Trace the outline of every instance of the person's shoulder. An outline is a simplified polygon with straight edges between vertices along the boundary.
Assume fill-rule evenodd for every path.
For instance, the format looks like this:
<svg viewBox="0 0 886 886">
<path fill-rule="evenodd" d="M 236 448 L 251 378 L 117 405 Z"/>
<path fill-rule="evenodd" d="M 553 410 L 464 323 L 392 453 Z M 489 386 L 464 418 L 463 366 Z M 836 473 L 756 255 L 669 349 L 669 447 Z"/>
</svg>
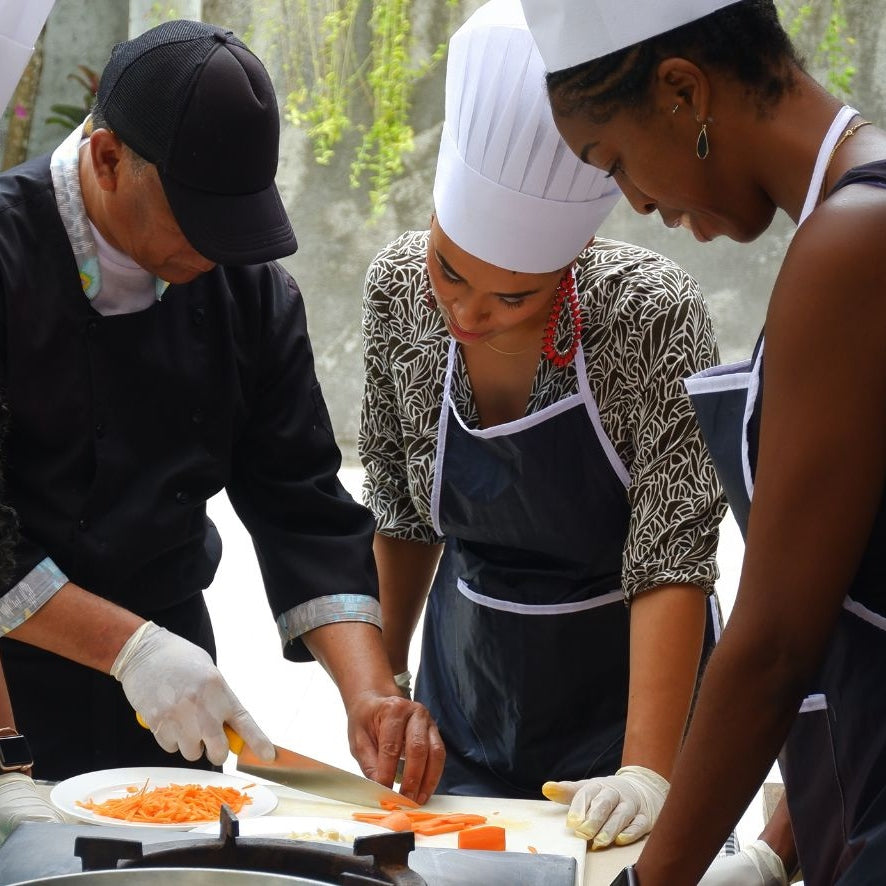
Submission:
<svg viewBox="0 0 886 886">
<path fill-rule="evenodd" d="M 669 310 L 677 303 L 701 300 L 700 288 L 696 280 L 673 260 L 645 247 L 606 238 L 597 237 L 577 258 L 577 282 L 580 290 L 596 291 L 611 307 L 621 312 L 635 312 L 639 310 L 656 313 Z"/>
<path fill-rule="evenodd" d="M 647 247 L 603 237 L 596 237 L 591 245 L 581 252 L 578 258 L 579 263 L 602 272 L 627 276 L 673 273 L 683 276 L 690 277 L 688 273 L 673 260 Z"/>
<path fill-rule="evenodd" d="M 824 317 L 831 311 L 842 312 L 849 308 L 853 316 L 867 318 L 870 322 L 886 313 L 886 301 L 882 298 L 883 280 L 886 275 L 886 253 L 883 248 L 886 225 L 886 187 L 860 183 L 845 187 L 829 196 L 798 228 L 786 252 L 770 302 L 769 315 L 779 315 L 782 307 L 805 310 L 811 303 L 822 309 L 817 315 Z"/>
<path fill-rule="evenodd" d="M 10 210 L 37 202 L 51 200 L 54 206 L 54 194 L 50 169 L 50 155 L 45 155 L 27 161 L 0 173 L 0 214 L 8 214 Z"/>
<path fill-rule="evenodd" d="M 426 258 L 429 232 L 409 230 L 405 232 L 379 250 L 370 264 L 370 273 L 381 275 L 396 273 L 401 269 L 411 270 L 417 267 L 423 268 Z"/>
</svg>

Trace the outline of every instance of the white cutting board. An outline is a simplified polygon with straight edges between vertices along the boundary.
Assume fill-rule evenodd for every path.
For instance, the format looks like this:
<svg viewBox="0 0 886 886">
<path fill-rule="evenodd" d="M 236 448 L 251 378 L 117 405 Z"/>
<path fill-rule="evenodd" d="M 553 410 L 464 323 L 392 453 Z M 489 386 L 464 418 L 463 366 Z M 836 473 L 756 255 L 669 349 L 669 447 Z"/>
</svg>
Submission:
<svg viewBox="0 0 886 886">
<path fill-rule="evenodd" d="M 451 812 L 474 813 L 486 816 L 488 824 L 496 824 L 506 828 L 506 850 L 513 852 L 531 852 L 530 846 L 538 852 L 574 857 L 577 864 L 576 886 L 608 886 L 622 868 L 637 859 L 641 844 L 588 853 L 586 841 L 576 837 L 565 825 L 565 807 L 546 801 L 516 800 L 497 798 L 442 796 L 434 795 L 424 808 L 428 812 Z M 272 815 L 303 816 L 352 820 L 351 813 L 356 811 L 369 812 L 365 807 L 351 806 L 334 801 L 327 801 L 281 786 L 268 784 L 281 800 Z M 417 835 L 416 846 L 453 848 L 457 846 L 457 833 L 429 837 Z"/>
</svg>

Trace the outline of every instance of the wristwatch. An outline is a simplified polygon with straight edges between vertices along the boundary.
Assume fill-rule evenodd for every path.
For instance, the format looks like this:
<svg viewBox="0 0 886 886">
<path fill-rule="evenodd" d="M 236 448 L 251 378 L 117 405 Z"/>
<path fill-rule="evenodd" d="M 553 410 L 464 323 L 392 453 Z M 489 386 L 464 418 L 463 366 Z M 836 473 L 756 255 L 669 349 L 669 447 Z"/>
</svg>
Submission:
<svg viewBox="0 0 886 886">
<path fill-rule="evenodd" d="M 629 865 L 621 871 L 619 875 L 612 882 L 609 886 L 639 886 L 639 880 L 637 876 L 633 865 Z"/>
<path fill-rule="evenodd" d="M 33 755 L 26 737 L 10 727 L 0 728 L 0 772 L 28 771 L 33 765 Z"/>
</svg>

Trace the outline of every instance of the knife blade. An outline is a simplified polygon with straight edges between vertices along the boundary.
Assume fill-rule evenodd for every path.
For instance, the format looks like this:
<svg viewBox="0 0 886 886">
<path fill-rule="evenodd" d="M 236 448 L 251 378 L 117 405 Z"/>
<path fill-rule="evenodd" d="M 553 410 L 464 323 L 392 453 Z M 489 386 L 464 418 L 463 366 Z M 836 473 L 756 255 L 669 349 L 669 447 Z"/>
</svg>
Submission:
<svg viewBox="0 0 886 886">
<path fill-rule="evenodd" d="M 242 738 L 226 723 L 224 727 L 231 751 L 237 756 L 237 769 L 242 772 L 264 778 L 304 792 L 350 804 L 378 808 L 386 808 L 392 804 L 410 808 L 419 808 L 419 803 L 377 782 L 291 750 L 274 745 L 276 754 L 273 761 L 260 760 L 246 745 Z M 137 714 L 138 723 L 149 729 L 141 714 Z"/>
</svg>

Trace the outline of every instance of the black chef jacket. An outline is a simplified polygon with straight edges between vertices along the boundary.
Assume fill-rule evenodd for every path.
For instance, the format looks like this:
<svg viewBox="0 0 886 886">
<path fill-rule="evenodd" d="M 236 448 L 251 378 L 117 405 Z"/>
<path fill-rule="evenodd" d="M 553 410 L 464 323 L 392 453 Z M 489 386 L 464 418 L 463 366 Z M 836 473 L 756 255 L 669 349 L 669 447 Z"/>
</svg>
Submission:
<svg viewBox="0 0 886 886">
<path fill-rule="evenodd" d="M 0 382 L 10 410 L 10 426 L 5 446 L 8 497 L 22 525 L 16 572 L 7 590 L 48 556 L 70 580 L 145 617 L 189 602 L 211 583 L 221 555 L 220 537 L 206 513 L 205 501 L 223 488 L 253 539 L 273 617 L 322 597 L 331 620 L 362 597 L 364 611 L 378 596 L 371 550 L 373 521 L 368 511 L 353 501 L 337 479 L 340 457 L 314 368 L 302 297 L 293 279 L 277 263 L 217 268 L 185 285 L 170 285 L 161 300 L 141 312 L 102 317 L 85 297 L 66 231 L 58 213 L 47 155 L 0 175 Z M 297 636 L 286 643 L 285 656 L 297 660 L 311 657 Z"/>
</svg>

